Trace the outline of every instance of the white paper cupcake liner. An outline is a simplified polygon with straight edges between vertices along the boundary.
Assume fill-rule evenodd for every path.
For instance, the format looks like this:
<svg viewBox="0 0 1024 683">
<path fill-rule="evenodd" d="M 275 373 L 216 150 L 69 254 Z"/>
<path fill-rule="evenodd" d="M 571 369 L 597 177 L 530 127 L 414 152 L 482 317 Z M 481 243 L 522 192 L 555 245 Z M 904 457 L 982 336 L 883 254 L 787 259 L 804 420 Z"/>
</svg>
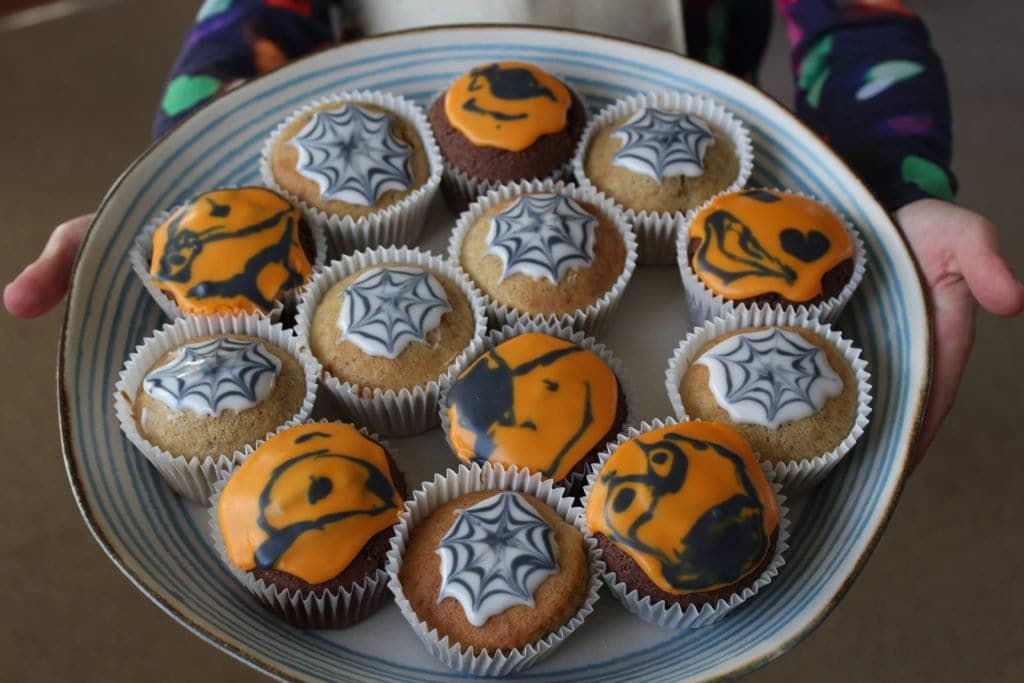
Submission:
<svg viewBox="0 0 1024 683">
<path fill-rule="evenodd" d="M 766 469 L 771 469 L 777 482 L 781 484 L 786 494 L 791 498 L 815 486 L 828 475 L 857 442 L 869 421 L 871 410 L 871 392 L 870 375 L 860 349 L 828 325 L 817 320 L 807 311 L 800 312 L 767 307 L 755 307 L 737 312 L 729 316 L 716 318 L 695 329 L 677 346 L 666 371 L 666 389 L 676 417 L 680 420 L 690 419 L 684 408 L 679 389 L 682 378 L 700 350 L 715 338 L 742 328 L 755 327 L 782 326 L 802 328 L 815 333 L 825 339 L 839 351 L 850 366 L 857 381 L 858 406 L 856 416 L 848 434 L 835 448 L 812 458 L 773 463 L 765 459 L 761 462 Z"/>
<path fill-rule="evenodd" d="M 349 589 L 323 590 L 318 597 L 315 591 L 304 595 L 300 592 L 279 588 L 237 567 L 228 556 L 224 539 L 218 520 L 217 511 L 220 495 L 230 477 L 228 472 L 214 484 L 208 503 L 208 524 L 211 538 L 222 563 L 256 600 L 292 624 L 304 628 L 346 628 L 363 620 L 376 610 L 389 595 L 387 572 L 382 567 Z M 394 461 L 396 455 L 392 446 L 361 427 L 359 432 L 380 444 Z"/>
<path fill-rule="evenodd" d="M 739 164 L 739 170 L 735 179 L 722 191 L 733 191 L 742 188 L 748 180 L 753 168 L 753 149 L 749 133 L 742 121 L 713 99 L 691 93 L 658 91 L 624 98 L 610 104 L 594 117 L 584 132 L 573 159 L 573 170 L 580 186 L 598 191 L 585 172 L 585 160 L 592 138 L 597 132 L 616 121 L 630 116 L 643 107 L 653 107 L 695 115 L 724 132 L 731 139 Z M 678 230 L 696 210 L 669 212 L 638 211 L 624 206 L 622 202 L 612 197 L 622 208 L 625 219 L 634 227 L 638 241 L 638 262 L 642 265 L 670 265 L 675 262 L 675 248 Z"/>
<path fill-rule="evenodd" d="M 462 213 L 466 207 L 480 197 L 513 182 L 571 182 L 573 178 L 573 162 L 570 158 L 558 168 L 543 177 L 523 178 L 512 181 L 495 181 L 478 178 L 454 167 L 442 153 L 444 170 L 442 188 L 449 207 L 454 213 Z M 585 116 L 589 117 L 584 99 L 580 95 L 560 74 L 550 74 L 561 82 L 584 107 Z M 451 84 L 430 100 L 432 104 L 439 98 L 444 96 Z"/>
<path fill-rule="evenodd" d="M 276 127 L 264 144 L 261 154 L 260 171 L 264 184 L 283 194 L 301 207 L 308 221 L 320 227 L 327 236 L 330 257 L 335 257 L 371 247 L 416 243 L 426 222 L 427 211 L 440 186 L 443 168 L 442 157 L 423 109 L 416 104 L 396 94 L 380 91 L 353 91 L 333 94 L 318 99 L 295 111 Z M 274 177 L 270 162 L 273 145 L 283 130 L 298 117 L 324 104 L 348 102 L 372 104 L 395 113 L 414 125 L 423 145 L 430 172 L 426 181 L 399 202 L 363 217 L 340 216 L 328 213 L 309 204 L 281 186 Z"/>
<path fill-rule="evenodd" d="M 129 260 L 133 271 L 149 294 L 169 319 L 175 319 L 186 316 L 172 296 L 155 285 L 150 275 L 150 266 L 153 236 L 156 230 L 169 219 L 172 214 L 184 205 L 178 205 L 169 210 L 159 213 L 146 223 L 129 251 Z M 313 271 L 326 262 L 328 248 L 326 238 L 322 230 L 307 222 L 315 243 L 315 255 L 311 264 Z M 298 288 L 288 292 L 266 315 L 276 322 L 281 320 L 282 313 L 287 309 L 293 311 L 297 301 Z"/>
<path fill-rule="evenodd" d="M 462 465 L 456 470 L 449 469 L 445 474 L 437 474 L 413 493 L 400 517 L 391 541 L 387 567 L 390 587 L 398 607 L 428 651 L 450 667 L 463 673 L 481 676 L 504 676 L 533 666 L 547 656 L 578 628 L 593 610 L 605 568 L 595 540 L 585 533 L 580 509 L 573 506 L 573 499 L 551 480 L 524 470 L 475 463 L 469 466 Z M 402 561 L 412 533 L 418 524 L 440 506 L 461 495 L 488 489 L 518 491 L 535 496 L 555 509 L 557 513 L 583 533 L 586 550 L 590 560 L 591 573 L 587 595 L 582 605 L 573 617 L 555 631 L 526 646 L 510 650 L 479 650 L 464 646 L 439 633 L 418 617 L 405 595 L 399 577 Z"/>
<path fill-rule="evenodd" d="M 525 333 L 536 332 L 552 336 L 572 342 L 596 354 L 610 367 L 617 379 L 626 403 L 626 415 L 619 432 L 632 424 L 637 416 L 635 392 L 628 372 L 619 359 L 615 357 L 610 349 L 585 333 L 551 322 L 526 320 L 522 320 L 513 325 L 506 325 L 500 330 L 492 330 L 476 345 L 467 359 L 464 368 L 469 366 L 481 355 L 491 350 L 503 342 Z M 442 389 L 439 402 L 439 420 L 445 435 L 446 442 L 451 446 L 447 399 L 450 384 Z M 571 473 L 566 480 L 557 484 L 564 487 L 569 495 L 579 498 L 586 476 L 586 471 L 578 473 Z"/>
<path fill-rule="evenodd" d="M 142 342 L 127 360 L 115 386 L 114 407 L 122 432 L 149 461 L 176 492 L 191 500 L 204 503 L 209 499 L 213 483 L 219 479 L 222 472 L 233 469 L 267 438 L 275 433 L 304 421 L 312 411 L 316 395 L 318 369 L 315 362 L 301 347 L 295 336 L 264 316 L 238 315 L 234 316 L 185 316 L 167 324 Z M 296 358 L 305 374 L 306 394 L 299 411 L 275 430 L 231 453 L 225 453 L 215 457 L 197 458 L 174 455 L 147 440 L 140 432 L 134 418 L 133 404 L 145 377 L 156 361 L 166 352 L 200 336 L 220 334 L 243 334 L 259 338 L 283 349 Z"/>
<path fill-rule="evenodd" d="M 471 341 L 438 377 L 424 385 L 396 390 L 365 387 L 345 381 L 330 374 L 310 350 L 309 354 L 315 364 L 323 384 L 339 402 L 344 416 L 383 435 L 389 436 L 418 434 L 437 425 L 437 407 L 441 388 L 448 385 L 466 365 L 468 355 L 486 332 L 487 322 L 482 295 L 472 285 L 460 268 L 439 256 L 413 248 L 391 246 L 361 251 L 332 262 L 319 271 L 301 293 L 296 320 L 296 332 L 304 348 L 309 349 L 310 330 L 316 310 L 322 298 L 331 287 L 349 275 L 365 268 L 378 265 L 415 265 L 445 276 L 455 284 L 466 297 L 473 312 L 475 325 Z"/>
<path fill-rule="evenodd" d="M 606 571 L 603 576 L 604 581 L 614 595 L 626 609 L 646 622 L 668 629 L 696 629 L 713 624 L 734 609 L 747 601 L 771 583 L 785 563 L 784 554 L 788 547 L 789 528 L 788 509 L 785 504 L 786 496 L 781 493 L 781 486 L 775 482 L 773 472 L 765 469 L 765 475 L 775 494 L 779 507 L 778 534 L 772 559 L 753 583 L 725 598 L 699 605 L 691 604 L 684 608 L 676 603 L 667 608 L 664 601 L 652 602 L 650 596 L 640 596 L 638 590 L 631 589 L 612 572 Z M 664 420 L 655 419 L 650 422 L 644 421 L 637 427 L 631 427 L 626 430 L 602 452 L 587 478 L 580 515 L 585 527 L 586 516 L 585 512 L 590 493 L 601 469 L 614 451 L 627 441 L 644 433 L 678 423 L 670 417 Z"/>
<path fill-rule="evenodd" d="M 690 223 L 721 195 L 715 195 L 687 217 L 686 223 L 680 227 L 677 242 L 677 260 L 692 322 L 696 325 L 716 316 L 725 316 L 755 307 L 748 304 L 738 304 L 712 292 L 696 275 L 687 257 Z M 826 202 L 804 193 L 784 189 L 766 188 L 775 191 L 814 200 L 831 211 L 842 221 L 851 237 L 854 248 L 854 268 L 849 280 L 839 293 L 823 302 L 811 305 L 802 304 L 773 307 L 791 309 L 799 313 L 806 311 L 810 318 L 816 318 L 825 322 L 834 322 L 845 307 L 863 278 L 866 268 L 866 253 L 862 239 L 853 224 Z"/>
<path fill-rule="evenodd" d="M 535 180 L 501 186 L 475 201 L 459 218 L 449 240 L 449 259 L 462 267 L 461 254 L 463 243 L 469 230 L 478 219 L 497 204 L 519 195 L 531 193 L 558 193 L 575 200 L 585 202 L 596 208 L 603 219 L 614 225 L 626 248 L 626 255 L 623 269 L 608 291 L 596 301 L 571 313 L 530 314 L 513 306 L 496 300 L 488 294 L 483 294 L 488 314 L 494 327 L 513 325 L 521 320 L 543 322 L 570 327 L 595 335 L 601 331 L 617 307 L 636 267 L 637 259 L 637 242 L 632 229 L 613 200 L 591 188 L 587 189 L 549 180 Z"/>
</svg>

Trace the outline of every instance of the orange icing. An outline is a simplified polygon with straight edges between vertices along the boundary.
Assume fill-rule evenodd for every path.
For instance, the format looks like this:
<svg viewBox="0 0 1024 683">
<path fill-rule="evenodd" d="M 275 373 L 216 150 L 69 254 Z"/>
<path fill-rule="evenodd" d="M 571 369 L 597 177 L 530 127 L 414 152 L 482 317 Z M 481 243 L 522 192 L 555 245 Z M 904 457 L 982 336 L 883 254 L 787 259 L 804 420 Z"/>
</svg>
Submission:
<svg viewBox="0 0 1024 683">
<path fill-rule="evenodd" d="M 504 150 L 516 152 L 526 149 L 544 135 L 558 132 L 565 128 L 571 100 L 570 90 L 559 81 L 533 65 L 520 62 L 507 61 L 480 66 L 463 75 L 450 86 L 445 95 L 444 105 L 446 115 L 452 126 L 465 135 L 474 145 L 495 147 Z"/>
<path fill-rule="evenodd" d="M 687 422 L 643 433 L 619 446 L 604 464 L 591 491 L 585 512 L 590 531 L 605 534 L 629 554 L 657 586 L 669 593 L 682 594 L 712 590 L 733 584 L 759 566 L 770 549 L 769 539 L 779 524 L 779 512 L 774 495 L 747 441 L 730 426 L 712 422 Z"/>
<path fill-rule="evenodd" d="M 564 479 L 588 453 L 598 446 L 614 426 L 617 414 L 619 386 L 614 373 L 599 356 L 568 341 L 538 333 L 528 333 L 504 342 L 479 358 L 463 372 L 448 393 L 449 441 L 457 456 L 464 461 L 489 461 L 539 471 L 556 480 Z"/>
<path fill-rule="evenodd" d="M 771 293 L 779 294 L 791 302 L 806 302 L 822 294 L 821 280 L 826 273 L 854 255 L 853 242 L 842 221 L 828 208 L 811 199 L 769 190 L 758 189 L 731 193 L 716 198 L 692 220 L 689 232 L 690 239 L 699 239 L 702 243 L 690 262 L 697 276 L 712 292 L 729 299 L 740 300 Z"/>
<path fill-rule="evenodd" d="M 242 188 L 205 193 L 175 212 L 154 232 L 150 274 L 155 285 L 172 296 L 183 312 L 193 314 L 212 314 L 269 311 L 285 292 L 303 284 L 312 272 L 312 266 L 299 241 L 298 228 L 302 213 L 286 199 L 265 188 Z"/>
<path fill-rule="evenodd" d="M 231 477 L 220 495 L 217 512 L 229 559 L 242 570 L 250 570 L 262 564 L 256 556 L 261 547 L 273 557 L 273 568 L 299 577 L 312 584 L 324 583 L 340 574 L 358 554 L 371 537 L 396 523 L 403 501 L 393 483 L 384 448 L 361 434 L 353 425 L 340 423 L 312 423 L 289 428 L 262 444 Z M 267 543 L 272 537 L 266 525 L 275 530 L 279 543 Z"/>
</svg>

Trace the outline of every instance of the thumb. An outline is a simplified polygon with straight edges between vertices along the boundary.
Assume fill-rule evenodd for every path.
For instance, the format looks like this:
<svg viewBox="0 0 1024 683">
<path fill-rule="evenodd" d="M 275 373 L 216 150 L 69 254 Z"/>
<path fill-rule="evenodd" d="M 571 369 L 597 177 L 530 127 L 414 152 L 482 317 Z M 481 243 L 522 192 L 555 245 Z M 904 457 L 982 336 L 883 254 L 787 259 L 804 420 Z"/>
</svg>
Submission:
<svg viewBox="0 0 1024 683">
<path fill-rule="evenodd" d="M 51 234 L 40 256 L 3 289 L 3 304 L 12 315 L 22 318 L 34 318 L 46 313 L 60 302 L 67 290 L 75 257 L 79 247 L 92 219 L 92 214 L 78 217 L 59 225 Z"/>
</svg>

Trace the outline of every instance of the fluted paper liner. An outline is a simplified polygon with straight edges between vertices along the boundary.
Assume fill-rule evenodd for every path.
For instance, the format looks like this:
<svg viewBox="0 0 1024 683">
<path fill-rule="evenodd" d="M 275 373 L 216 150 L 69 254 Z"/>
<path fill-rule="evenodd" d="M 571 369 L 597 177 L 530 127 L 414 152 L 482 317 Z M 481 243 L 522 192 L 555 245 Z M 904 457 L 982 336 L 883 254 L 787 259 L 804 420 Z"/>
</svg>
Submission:
<svg viewBox="0 0 1024 683">
<path fill-rule="evenodd" d="M 761 465 L 773 471 L 775 478 L 789 498 L 805 492 L 822 481 L 852 448 L 863 433 L 871 412 L 871 392 L 870 375 L 860 349 L 827 324 L 820 322 L 807 311 L 800 312 L 768 307 L 754 307 L 723 317 L 717 317 L 692 331 L 676 348 L 666 371 L 666 389 L 676 417 L 681 420 L 690 420 L 684 408 L 679 389 L 683 376 L 702 348 L 716 338 L 743 328 L 782 326 L 802 328 L 817 334 L 837 349 L 852 369 L 857 382 L 858 406 L 855 418 L 848 434 L 835 448 L 812 458 L 791 460 L 773 463 L 765 459 Z"/>
<path fill-rule="evenodd" d="M 443 168 L 442 158 L 423 108 L 395 93 L 363 90 L 337 93 L 322 97 L 295 111 L 276 127 L 264 144 L 261 154 L 260 172 L 263 183 L 287 197 L 301 207 L 308 221 L 320 227 L 327 237 L 330 257 L 335 257 L 371 247 L 416 243 L 426 222 L 427 211 L 440 186 Z M 428 161 L 429 173 L 427 180 L 400 201 L 362 217 L 343 216 L 328 213 L 302 200 L 279 184 L 273 174 L 270 161 L 273 145 L 284 129 L 298 117 L 324 104 L 333 103 L 371 104 L 397 114 L 413 125 L 420 138 Z"/>
<path fill-rule="evenodd" d="M 129 251 L 129 260 L 133 271 L 149 294 L 169 319 L 173 320 L 186 315 L 181 309 L 171 294 L 156 286 L 150 274 L 150 264 L 152 256 L 152 244 L 154 232 L 184 205 L 179 205 L 156 215 L 144 225 Z M 322 230 L 307 222 L 315 243 L 315 250 L 310 277 L 321 266 L 326 262 L 328 248 L 326 238 Z M 276 322 L 280 320 L 285 309 L 294 310 L 297 300 L 298 287 L 284 295 L 266 315 Z M 237 189 L 235 188 L 217 188 L 221 189 Z"/>
<path fill-rule="evenodd" d="M 626 416 L 619 431 L 632 424 L 637 415 L 635 404 L 635 391 L 628 372 L 621 362 L 608 347 L 582 332 L 552 322 L 521 320 L 514 325 L 506 325 L 500 330 L 492 330 L 476 347 L 463 368 L 468 368 L 476 359 L 505 341 L 526 333 L 535 332 L 548 335 L 572 342 L 597 355 L 611 368 L 619 383 L 619 388 L 626 400 Z M 450 421 L 448 414 L 447 396 L 450 384 L 442 390 L 439 402 L 439 420 L 450 448 Z M 581 494 L 586 475 L 586 471 L 580 473 L 572 472 L 561 484 L 570 496 L 577 497 Z M 462 462 L 456 455 L 456 462 Z"/>
<path fill-rule="evenodd" d="M 713 292 L 702 282 L 694 271 L 687 256 L 690 223 L 724 192 L 710 199 L 688 216 L 685 224 L 679 230 L 676 254 L 691 320 L 696 325 L 716 316 L 725 316 L 755 307 L 749 304 L 738 304 Z M 798 313 L 807 312 L 809 316 L 830 323 L 834 322 L 845 307 L 863 278 L 866 268 L 866 254 L 863 242 L 853 224 L 826 202 L 804 193 L 783 189 L 763 188 L 813 200 L 833 212 L 845 225 L 853 243 L 854 251 L 854 270 L 849 280 L 839 293 L 825 301 L 812 305 L 800 304 L 773 307 L 794 310 Z"/>
<path fill-rule="evenodd" d="M 723 191 L 740 190 L 748 180 L 753 168 L 753 149 L 749 133 L 743 122 L 716 101 L 708 97 L 685 92 L 656 91 L 624 98 L 609 105 L 593 118 L 584 132 L 573 159 L 573 166 L 576 178 L 581 187 L 597 189 L 585 173 L 585 161 L 592 137 L 600 130 L 617 121 L 629 117 L 642 108 L 651 107 L 691 114 L 700 118 L 725 133 L 731 141 L 737 157 L 739 169 L 736 177 Z M 634 227 L 638 241 L 638 262 L 642 265 L 671 265 L 675 260 L 675 248 L 678 230 L 696 210 L 668 212 L 638 211 L 626 206 L 620 201 L 612 197 L 622 208 L 625 219 Z"/>
<path fill-rule="evenodd" d="M 602 330 L 617 307 L 635 269 L 637 260 L 637 242 L 632 229 L 613 200 L 594 190 L 549 180 L 535 180 L 500 186 L 472 204 L 459 218 L 449 240 L 448 259 L 462 266 L 461 256 L 462 246 L 469 229 L 488 211 L 496 205 L 520 195 L 542 193 L 558 193 L 577 201 L 586 202 L 597 209 L 603 220 L 609 221 L 614 225 L 626 248 L 626 255 L 622 271 L 608 290 L 596 301 L 571 313 L 530 314 L 498 300 L 483 292 L 488 314 L 494 326 L 514 325 L 520 320 L 542 322 L 570 327 L 595 335 Z"/>
<path fill-rule="evenodd" d="M 585 532 L 580 508 L 573 506 L 573 499 L 551 480 L 528 471 L 488 464 L 475 464 L 437 474 L 412 494 L 399 518 L 388 554 L 389 587 L 402 614 L 412 627 L 428 651 L 450 667 L 463 673 L 481 676 L 504 676 L 533 666 L 547 656 L 578 628 L 593 610 L 605 568 L 595 540 Z M 557 513 L 583 533 L 585 547 L 590 561 L 591 573 L 587 595 L 581 607 L 569 621 L 535 642 L 512 650 L 479 650 L 464 646 L 439 633 L 418 617 L 405 595 L 398 575 L 410 537 L 417 525 L 440 506 L 461 495 L 488 489 L 518 491 L 535 496 L 555 509 Z"/>
<path fill-rule="evenodd" d="M 149 461 L 176 492 L 193 501 L 204 503 L 209 500 L 213 483 L 219 479 L 222 472 L 231 470 L 243 461 L 260 444 L 271 435 L 304 421 L 312 411 L 316 393 L 318 370 L 314 361 L 300 346 L 295 336 L 265 316 L 239 314 L 235 316 L 185 316 L 167 324 L 141 343 L 130 356 L 120 374 L 113 395 L 115 411 L 122 432 Z M 156 361 L 166 352 L 200 336 L 242 334 L 256 337 L 285 350 L 297 360 L 305 375 L 306 393 L 299 411 L 282 425 L 251 443 L 241 445 L 237 450 L 214 457 L 188 457 L 172 454 L 147 440 L 140 432 L 134 418 L 133 404 L 146 376 Z"/>
<path fill-rule="evenodd" d="M 442 387 L 446 386 L 464 369 L 468 356 L 486 332 L 487 320 L 482 297 L 459 267 L 434 254 L 414 248 L 391 246 L 364 250 L 332 262 L 317 273 L 301 294 L 296 321 L 296 332 L 304 348 L 308 349 L 323 384 L 338 401 L 345 415 L 357 423 L 385 436 L 408 435 L 420 433 L 437 425 L 437 406 Z M 470 342 L 437 378 L 423 385 L 395 390 L 366 387 L 342 380 L 329 372 L 310 350 L 309 337 L 314 315 L 322 298 L 330 288 L 349 275 L 365 268 L 380 265 L 414 265 L 444 276 L 453 282 L 466 297 L 474 316 L 475 327 Z"/>
<path fill-rule="evenodd" d="M 224 539 L 218 520 L 217 508 L 220 495 L 230 477 L 225 473 L 224 477 L 216 482 L 209 500 L 208 519 L 210 534 L 221 562 L 255 599 L 293 625 L 305 628 L 346 628 L 363 620 L 376 610 L 388 596 L 388 575 L 383 567 L 348 589 L 340 588 L 335 591 L 323 590 L 318 597 L 316 590 L 305 595 L 300 592 L 279 588 L 236 566 L 228 556 Z M 394 459 L 395 453 L 391 445 L 361 427 L 360 433 L 377 442 Z"/>
<path fill-rule="evenodd" d="M 785 563 L 784 554 L 788 547 L 789 528 L 788 509 L 785 505 L 786 499 L 770 470 L 765 470 L 765 476 L 775 492 L 779 507 L 779 528 L 773 556 L 768 565 L 753 583 L 725 598 L 699 605 L 691 604 L 684 609 L 678 603 L 667 607 L 664 601 L 652 602 L 650 596 L 640 596 L 639 592 L 618 579 L 615 573 L 607 570 L 603 575 L 603 580 L 615 596 L 626 609 L 648 623 L 668 629 L 692 629 L 711 625 L 736 608 L 746 602 L 771 583 Z M 643 422 L 637 427 L 630 427 L 602 452 L 587 478 L 580 516 L 586 529 L 586 509 L 590 493 L 601 469 L 614 451 L 631 439 L 644 433 L 678 423 L 670 417 L 664 420 L 658 419 Z"/>
</svg>

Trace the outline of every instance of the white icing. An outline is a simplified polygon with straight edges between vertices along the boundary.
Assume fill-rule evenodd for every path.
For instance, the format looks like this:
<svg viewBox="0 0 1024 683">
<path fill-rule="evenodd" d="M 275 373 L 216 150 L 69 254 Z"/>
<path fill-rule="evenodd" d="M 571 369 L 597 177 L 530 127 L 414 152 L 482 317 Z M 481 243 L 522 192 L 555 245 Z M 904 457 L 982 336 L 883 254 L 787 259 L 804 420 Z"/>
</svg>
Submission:
<svg viewBox="0 0 1024 683">
<path fill-rule="evenodd" d="M 776 429 L 779 425 L 813 415 L 822 409 L 828 399 L 842 393 L 843 382 L 832 368 L 824 351 L 795 332 L 772 328 L 733 336 L 715 346 L 699 358 L 696 363 L 708 367 L 710 376 L 709 386 L 717 402 L 735 422 L 757 424 Z"/>
<path fill-rule="evenodd" d="M 489 618 L 517 605 L 535 606 L 533 594 L 547 577 L 558 572 L 554 531 L 530 504 L 516 493 L 502 492 L 458 512 L 458 518 L 442 539 L 436 551 L 440 557 L 441 586 L 438 601 L 452 596 L 462 607 L 468 621 L 475 626 L 482 626 Z"/>
<path fill-rule="evenodd" d="M 340 294 L 344 297 L 337 324 L 342 333 L 341 341 L 347 340 L 357 345 L 366 354 L 394 359 L 413 341 L 429 345 L 427 335 L 438 327 L 444 314 L 451 309 L 445 290 L 437 278 L 428 272 L 417 268 L 389 267 L 374 267 L 363 273 Z"/>
<path fill-rule="evenodd" d="M 274 387 L 281 368 L 281 361 L 260 343 L 226 337 L 181 346 L 167 364 L 150 372 L 143 380 L 144 391 L 170 408 L 178 411 L 188 410 L 205 417 L 219 416 L 225 409 L 239 412 L 254 407 L 269 396 Z"/>
<path fill-rule="evenodd" d="M 383 193 L 391 189 L 408 190 L 413 182 L 410 168 L 411 146 L 391 134 L 390 127 L 393 119 L 389 114 L 346 103 L 338 109 L 318 111 L 300 132 L 288 142 L 298 150 L 297 170 L 302 175 L 317 183 L 322 197 L 329 200 L 340 200 L 354 205 L 369 206 L 375 204 Z"/>
<path fill-rule="evenodd" d="M 665 112 L 657 109 L 645 107 L 635 112 L 633 116 L 613 131 L 611 137 L 623 143 L 612 159 L 612 165 L 623 167 L 632 172 L 649 176 L 660 184 L 665 178 L 682 175 L 689 177 L 698 177 L 704 173 L 704 154 L 714 139 L 706 122 L 692 115 L 676 112 Z"/>
<path fill-rule="evenodd" d="M 599 223 L 597 219 L 571 198 L 555 193 L 522 195 L 491 218 L 486 238 L 487 246 L 486 253 L 498 256 L 503 263 L 502 280 L 518 272 L 535 279 L 545 279 L 557 284 L 570 269 L 588 266 L 593 262 L 595 231 Z"/>
</svg>

